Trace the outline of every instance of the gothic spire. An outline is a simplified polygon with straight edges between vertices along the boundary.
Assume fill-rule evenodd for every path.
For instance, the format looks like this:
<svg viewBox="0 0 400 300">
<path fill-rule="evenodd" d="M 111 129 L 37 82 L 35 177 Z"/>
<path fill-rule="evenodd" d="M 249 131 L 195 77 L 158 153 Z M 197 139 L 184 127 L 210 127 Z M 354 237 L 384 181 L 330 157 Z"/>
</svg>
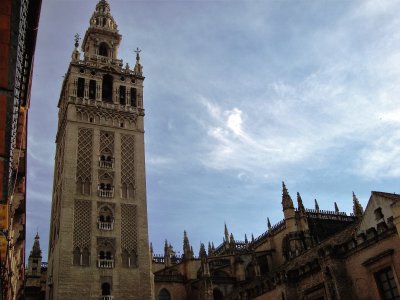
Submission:
<svg viewBox="0 0 400 300">
<path fill-rule="evenodd" d="M 201 258 L 205 258 L 207 255 L 204 244 L 202 243 L 200 243 L 199 257 Z"/>
<path fill-rule="evenodd" d="M 184 230 L 183 248 L 183 254 L 185 259 L 191 259 L 193 256 L 193 250 L 191 246 L 190 245 L 186 230 L 185 232 Z"/>
<path fill-rule="evenodd" d="M 314 199 L 315 203 L 315 210 L 319 211 L 320 209 L 318 203 L 316 199 Z"/>
<path fill-rule="evenodd" d="M 271 231 L 272 227 L 270 221 L 270 220 L 267 216 L 267 222 L 268 230 Z"/>
<path fill-rule="evenodd" d="M 297 192 L 297 196 L 298 210 L 302 212 L 305 212 L 305 207 L 304 207 L 302 199 L 299 192 Z"/>
<path fill-rule="evenodd" d="M 339 213 L 339 209 L 337 204 L 338 203 L 334 202 L 335 212 L 338 213 Z"/>
<path fill-rule="evenodd" d="M 353 212 L 354 214 L 357 218 L 361 218 L 363 215 L 363 209 L 356 196 L 354 192 L 353 193 Z"/>
<path fill-rule="evenodd" d="M 283 210 L 290 209 L 290 208 L 292 209 L 294 208 L 292 199 L 291 198 L 286 187 L 284 182 L 282 182 L 282 202 Z"/>
<path fill-rule="evenodd" d="M 224 236 L 225 242 L 227 242 L 228 244 L 229 240 L 229 234 L 226 223 L 224 225 Z"/>
<path fill-rule="evenodd" d="M 247 234 L 245 234 L 245 243 L 248 244 L 248 241 Z"/>
</svg>

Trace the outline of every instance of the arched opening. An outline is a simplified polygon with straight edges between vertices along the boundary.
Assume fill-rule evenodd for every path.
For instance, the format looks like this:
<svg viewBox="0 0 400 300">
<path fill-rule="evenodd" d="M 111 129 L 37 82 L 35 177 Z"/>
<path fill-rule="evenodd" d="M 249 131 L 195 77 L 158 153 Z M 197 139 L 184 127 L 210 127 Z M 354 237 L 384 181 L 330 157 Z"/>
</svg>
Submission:
<svg viewBox="0 0 400 300">
<path fill-rule="evenodd" d="M 76 247 L 73 252 L 73 264 L 76 265 L 80 265 L 81 263 L 81 255 L 79 247 Z"/>
<path fill-rule="evenodd" d="M 95 99 L 96 97 L 96 81 L 94 80 L 90 80 L 89 83 L 89 99 Z"/>
<path fill-rule="evenodd" d="M 87 266 L 89 265 L 89 261 L 90 255 L 89 250 L 86 248 L 85 247 L 82 253 L 82 265 Z"/>
<path fill-rule="evenodd" d="M 126 87 L 124 86 L 120 86 L 119 91 L 119 101 L 121 105 L 125 105 L 126 103 Z"/>
<path fill-rule="evenodd" d="M 78 77 L 80 78 L 78 78 L 77 87 L 77 97 L 84 97 L 85 81 L 85 80 L 86 79 Z"/>
<path fill-rule="evenodd" d="M 159 293 L 158 298 L 158 300 L 171 300 L 171 297 L 169 291 L 167 289 L 163 288 Z"/>
<path fill-rule="evenodd" d="M 111 75 L 107 74 L 103 76 L 102 89 L 102 95 L 103 101 L 112 103 L 113 82 L 113 78 Z"/>
<path fill-rule="evenodd" d="M 103 42 L 103 44 L 102 42 L 99 46 L 99 55 L 103 56 L 108 57 L 109 51 L 108 46 L 107 44 Z"/>
<path fill-rule="evenodd" d="M 101 286 L 102 292 L 102 296 L 107 296 L 111 295 L 111 287 L 109 283 L 103 283 Z"/>
<path fill-rule="evenodd" d="M 124 250 L 122 253 L 122 263 L 123 267 L 129 267 L 129 254 L 127 250 Z"/>
<path fill-rule="evenodd" d="M 223 296 L 222 292 L 218 289 L 214 289 L 213 292 L 213 300 L 223 300 Z"/>
</svg>

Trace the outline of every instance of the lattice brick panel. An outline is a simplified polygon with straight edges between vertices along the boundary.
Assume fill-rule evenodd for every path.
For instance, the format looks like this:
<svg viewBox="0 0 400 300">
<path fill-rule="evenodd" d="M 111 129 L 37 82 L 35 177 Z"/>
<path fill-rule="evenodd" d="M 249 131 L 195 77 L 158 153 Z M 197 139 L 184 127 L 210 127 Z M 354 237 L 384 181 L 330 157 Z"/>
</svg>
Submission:
<svg viewBox="0 0 400 300">
<path fill-rule="evenodd" d="M 79 179 L 83 182 L 91 182 L 92 161 L 93 141 L 93 130 L 86 128 L 79 128 L 78 137 L 78 150 L 77 173 L 77 179 Z"/>
<path fill-rule="evenodd" d="M 137 252 L 137 209 L 136 205 L 128 204 L 121 204 L 121 244 L 122 250 L 133 251 Z"/>
<path fill-rule="evenodd" d="M 100 153 L 106 152 L 107 150 L 111 152 L 112 155 L 114 152 L 114 133 L 112 132 L 104 131 L 100 131 Z"/>
<path fill-rule="evenodd" d="M 130 184 L 134 185 L 135 176 L 134 169 L 134 136 L 132 135 L 128 135 L 122 134 L 121 137 L 121 183 L 124 184 L 128 185 Z"/>
<path fill-rule="evenodd" d="M 78 246 L 81 250 L 86 247 L 90 250 L 91 228 L 91 202 L 84 200 L 75 200 L 74 211 L 74 221 L 73 238 L 73 242 L 74 248 Z"/>
</svg>

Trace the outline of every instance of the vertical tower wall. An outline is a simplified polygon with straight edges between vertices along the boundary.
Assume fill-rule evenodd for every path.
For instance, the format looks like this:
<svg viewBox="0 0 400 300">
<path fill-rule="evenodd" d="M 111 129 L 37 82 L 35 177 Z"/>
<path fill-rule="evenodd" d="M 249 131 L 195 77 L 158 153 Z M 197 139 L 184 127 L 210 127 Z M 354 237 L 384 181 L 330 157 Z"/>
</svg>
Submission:
<svg viewBox="0 0 400 300">
<path fill-rule="evenodd" d="M 151 274 L 148 239 L 144 146 L 143 74 L 138 50 L 134 70 L 117 58 L 117 50 L 121 39 L 107 1 L 101 0 L 97 5 L 82 43 L 83 57 L 79 51 L 77 38 L 70 65 L 64 80 L 59 101 L 59 122 L 58 126 L 49 246 L 49 255 L 47 299 L 152 299 Z"/>
</svg>

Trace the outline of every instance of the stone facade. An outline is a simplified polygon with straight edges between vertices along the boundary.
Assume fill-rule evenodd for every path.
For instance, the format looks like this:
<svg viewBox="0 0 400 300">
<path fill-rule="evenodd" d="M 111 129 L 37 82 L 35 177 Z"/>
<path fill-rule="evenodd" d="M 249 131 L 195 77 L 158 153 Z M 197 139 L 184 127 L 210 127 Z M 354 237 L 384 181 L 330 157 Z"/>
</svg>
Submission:
<svg viewBox="0 0 400 300">
<path fill-rule="evenodd" d="M 82 42 L 82 53 L 78 50 L 80 37 L 76 35 L 75 46 L 69 67 L 62 86 L 59 103 L 59 120 L 56 141 L 56 152 L 50 232 L 47 288 L 46 299 L 100 299 L 104 300 L 121 299 L 152 299 L 152 284 L 151 263 L 148 240 L 144 147 L 143 77 L 139 54 L 140 50 L 136 50 L 136 63 L 133 70 L 118 57 L 118 50 L 121 40 L 117 25 L 110 12 L 110 7 L 106 0 L 101 0 L 97 4 Z"/>
<path fill-rule="evenodd" d="M 372 192 L 365 214 L 357 198 L 353 193 L 353 213 L 349 215 L 339 210 L 335 202 L 335 211 L 321 211 L 317 202 L 314 209 L 305 209 L 300 194 L 297 194 L 297 208 L 294 208 L 293 202 L 285 185 L 283 183 L 282 202 L 284 219 L 273 226 L 268 222 L 268 230 L 258 237 L 243 241 L 236 241 L 225 225 L 224 242 L 216 248 L 213 244 L 208 244 L 208 254 L 202 244 L 198 258 L 194 256 L 186 232 L 184 233 L 183 256 L 177 257 L 171 245 L 166 241 L 164 255 L 153 255 L 153 265 L 156 299 L 162 300 L 169 299 L 190 300 L 245 299 L 269 300 L 282 299 L 314 299 L 347 299 L 399 299 L 400 253 L 400 241 L 397 228 L 400 218 L 399 211 L 400 195 L 377 192 Z"/>
<path fill-rule="evenodd" d="M 26 167 L 27 133 L 28 112 L 30 104 L 31 83 L 37 32 L 41 7 L 41 0 L 1 0 L 0 5 L 0 292 L 0 299 L 23 299 L 24 283 L 25 248 L 26 198 Z"/>
</svg>

